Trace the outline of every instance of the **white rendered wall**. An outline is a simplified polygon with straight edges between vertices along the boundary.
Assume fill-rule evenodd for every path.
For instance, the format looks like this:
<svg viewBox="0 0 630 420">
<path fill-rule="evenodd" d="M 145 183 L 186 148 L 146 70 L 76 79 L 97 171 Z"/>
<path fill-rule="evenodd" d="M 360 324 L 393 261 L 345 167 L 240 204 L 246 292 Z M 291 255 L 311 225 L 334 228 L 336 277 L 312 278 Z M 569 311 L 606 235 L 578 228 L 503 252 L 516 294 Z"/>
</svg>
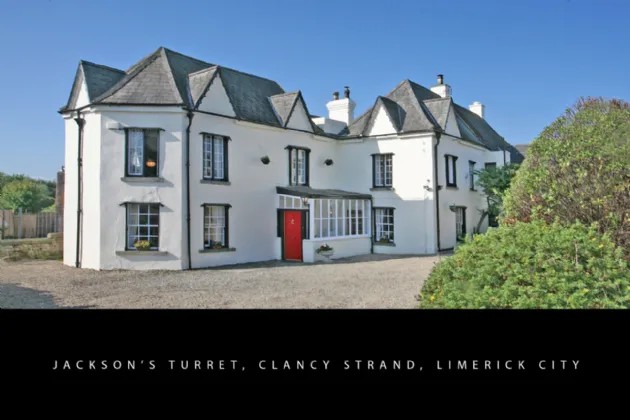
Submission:
<svg viewBox="0 0 630 420">
<path fill-rule="evenodd" d="M 333 248 L 334 255 L 330 258 L 333 259 L 344 258 L 357 255 L 370 254 L 371 238 L 369 237 L 351 238 L 342 238 L 337 238 L 324 240 L 316 239 L 303 241 L 303 258 L 305 262 L 315 262 L 323 260 L 323 257 L 316 253 L 316 249 L 322 245 L 327 244 Z"/>
<path fill-rule="evenodd" d="M 101 206 L 101 269 L 182 269 L 186 263 L 183 246 L 185 238 L 185 216 L 183 178 L 184 171 L 183 138 L 187 119 L 181 109 L 171 113 L 166 110 L 147 112 L 124 112 L 104 111 L 102 115 L 102 139 L 101 146 L 102 162 L 100 176 L 102 185 L 100 194 Z M 159 175 L 164 181 L 133 182 L 120 180 L 125 176 L 125 134 L 123 130 L 110 130 L 107 125 L 116 122 L 128 127 L 160 128 L 159 143 L 160 148 L 158 165 Z M 125 251 L 126 239 L 126 207 L 120 204 L 128 201 L 145 203 L 158 202 L 164 204 L 160 209 L 160 251 L 164 251 L 167 255 L 118 255 L 117 251 Z"/>
<path fill-rule="evenodd" d="M 435 205 L 432 188 L 433 184 L 432 159 L 433 135 L 417 136 L 400 139 L 396 137 L 381 139 L 366 139 L 361 143 L 340 142 L 339 160 L 343 168 L 343 177 L 339 177 L 338 188 L 347 189 L 351 191 L 372 194 L 374 207 L 394 207 L 394 225 L 395 247 L 374 244 L 374 253 L 419 254 L 430 254 L 436 252 Z M 393 153 L 393 190 L 373 190 L 372 157 L 373 153 Z"/>
<path fill-rule="evenodd" d="M 310 124 L 309 116 L 307 116 L 306 111 L 301 101 L 298 101 L 288 122 L 287 127 L 299 130 L 312 132 L 313 130 Z"/>
<path fill-rule="evenodd" d="M 200 103 L 199 108 L 200 110 L 234 117 L 235 115 L 233 108 L 230 102 L 222 82 L 220 75 L 217 74 Z"/>
<path fill-rule="evenodd" d="M 195 268 L 275 259 L 279 259 L 281 251 L 280 240 L 277 236 L 277 220 L 278 198 L 275 186 L 287 186 L 289 179 L 289 162 L 287 145 L 310 147 L 310 185 L 314 188 L 325 188 L 340 187 L 338 172 L 343 166 L 335 156 L 337 144 L 334 140 L 316 140 L 312 134 L 263 126 L 196 112 L 191 130 L 191 219 L 192 263 Z M 229 185 L 212 183 L 202 181 L 202 138 L 201 131 L 231 137 L 228 143 Z M 229 215 L 229 246 L 237 250 L 232 252 L 200 252 L 203 248 L 203 203 L 230 204 Z M 259 159 L 267 154 L 271 162 L 266 166 Z M 324 161 L 331 157 L 335 163 L 331 166 L 325 166 Z"/>
<path fill-rule="evenodd" d="M 368 135 L 373 136 L 396 133 L 396 130 L 391 121 L 384 108 L 380 107 L 378 111 L 372 127 Z"/>
<path fill-rule="evenodd" d="M 466 229 L 468 234 L 472 234 L 481 216 L 480 210 L 487 208 L 486 198 L 478 186 L 476 191 L 471 191 L 469 183 L 469 161 L 476 161 L 475 169 L 482 169 L 486 161 L 488 151 L 476 146 L 469 146 L 465 142 L 453 138 L 447 135 L 442 135 L 438 148 L 438 177 L 439 183 L 442 187 L 439 194 L 440 222 L 440 249 L 448 249 L 453 248 L 457 245 L 456 230 L 456 215 L 449 209 L 450 205 L 466 206 Z M 456 167 L 456 180 L 457 188 L 446 186 L 445 154 L 457 156 Z M 482 233 L 487 229 L 487 217 L 482 226 Z"/>
</svg>

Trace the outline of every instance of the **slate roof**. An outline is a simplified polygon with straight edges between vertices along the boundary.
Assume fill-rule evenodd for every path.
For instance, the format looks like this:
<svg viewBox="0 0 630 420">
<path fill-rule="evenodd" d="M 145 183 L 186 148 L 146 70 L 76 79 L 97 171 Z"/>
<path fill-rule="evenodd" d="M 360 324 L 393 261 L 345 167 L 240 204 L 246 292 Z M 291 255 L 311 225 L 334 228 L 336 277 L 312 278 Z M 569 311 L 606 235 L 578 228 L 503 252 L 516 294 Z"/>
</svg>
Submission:
<svg viewBox="0 0 630 420">
<path fill-rule="evenodd" d="M 140 105 L 167 105 L 197 108 L 210 85 L 219 77 L 238 119 L 280 127 L 285 127 L 297 102 L 301 101 L 308 116 L 310 114 L 300 91 L 287 93 L 275 81 L 206 62 L 161 47 L 124 71 L 85 61 L 80 61 L 68 102 L 59 112 L 74 109 L 83 83 L 87 85 L 89 101 L 93 104 Z M 398 133 L 421 131 L 444 131 L 449 112 L 454 112 L 461 135 L 464 140 L 483 145 L 491 150 L 509 150 L 513 161 L 522 161 L 523 154 L 509 144 L 483 119 L 465 108 L 453 103 L 452 98 L 443 98 L 425 87 L 406 79 L 384 96 L 379 96 L 371 107 L 338 135 L 327 134 L 310 120 L 315 134 L 341 139 L 367 135 L 379 111 L 383 108 Z"/>
<path fill-rule="evenodd" d="M 289 117 L 298 97 L 298 92 L 292 92 L 288 93 L 280 94 L 269 97 L 274 108 L 282 126 L 284 127 L 288 122 Z"/>
<path fill-rule="evenodd" d="M 343 198 L 366 199 L 372 198 L 371 194 L 358 193 L 335 189 L 315 189 L 308 186 L 277 186 L 276 188 L 277 194 L 283 194 L 301 197 L 316 198 Z"/>
</svg>

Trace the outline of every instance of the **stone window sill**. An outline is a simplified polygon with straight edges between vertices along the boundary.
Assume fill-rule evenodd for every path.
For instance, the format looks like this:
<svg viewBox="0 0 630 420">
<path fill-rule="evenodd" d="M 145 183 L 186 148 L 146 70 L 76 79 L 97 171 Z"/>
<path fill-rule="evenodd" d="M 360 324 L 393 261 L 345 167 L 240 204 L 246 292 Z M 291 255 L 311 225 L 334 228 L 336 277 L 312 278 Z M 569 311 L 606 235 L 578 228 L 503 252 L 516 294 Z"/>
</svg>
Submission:
<svg viewBox="0 0 630 420">
<path fill-rule="evenodd" d="M 381 246 L 394 247 L 396 246 L 395 243 L 390 242 L 390 243 L 373 242 L 373 245 L 376 246 Z"/>
<path fill-rule="evenodd" d="M 124 182 L 138 183 L 147 182 L 164 182 L 164 178 L 160 177 L 123 177 L 120 179 Z"/>
<path fill-rule="evenodd" d="M 215 248 L 217 249 L 210 248 L 206 248 L 208 249 L 203 249 L 199 250 L 199 253 L 211 253 L 230 252 L 235 252 L 236 250 L 236 248 Z"/>
<path fill-rule="evenodd" d="M 125 250 L 123 251 L 116 251 L 116 255 L 127 256 L 133 256 L 137 255 L 144 256 L 144 255 L 149 256 L 163 256 L 167 255 L 167 251 L 151 250 L 144 251 L 132 250 Z"/>
<path fill-rule="evenodd" d="M 392 187 L 374 187 L 370 188 L 370 191 L 394 191 L 396 190 Z"/>
<path fill-rule="evenodd" d="M 458 190 L 459 188 L 455 185 L 449 185 L 451 186 L 446 186 L 446 189 L 451 190 Z"/>
<path fill-rule="evenodd" d="M 200 183 L 205 184 L 224 185 L 230 185 L 232 184 L 228 181 L 219 180 L 205 179 L 201 179 Z"/>
</svg>

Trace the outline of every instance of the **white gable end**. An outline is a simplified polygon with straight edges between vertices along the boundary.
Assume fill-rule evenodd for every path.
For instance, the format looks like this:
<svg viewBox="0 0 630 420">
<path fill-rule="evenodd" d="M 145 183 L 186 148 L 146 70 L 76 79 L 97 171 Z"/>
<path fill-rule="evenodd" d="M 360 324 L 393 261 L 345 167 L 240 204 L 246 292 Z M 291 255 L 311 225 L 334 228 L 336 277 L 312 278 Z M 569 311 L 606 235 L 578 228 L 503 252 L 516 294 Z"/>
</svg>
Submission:
<svg viewBox="0 0 630 420">
<path fill-rule="evenodd" d="M 456 121 L 455 112 L 452 106 L 451 106 L 449 110 L 449 112 L 446 124 L 445 130 L 447 134 L 450 134 L 457 137 L 461 137 L 460 131 Z"/>
<path fill-rule="evenodd" d="M 89 104 L 90 102 L 86 84 L 85 79 L 81 85 L 81 88 L 75 104 L 74 108 L 79 108 Z"/>
<path fill-rule="evenodd" d="M 368 135 L 370 136 L 396 133 L 397 131 L 393 125 L 384 108 L 381 106 L 375 119 L 372 127 Z"/>
<path fill-rule="evenodd" d="M 288 128 L 312 132 L 313 131 L 304 107 L 301 101 L 298 100 L 287 124 Z"/>
<path fill-rule="evenodd" d="M 232 117 L 236 116 L 219 75 L 217 75 L 213 80 L 209 88 L 200 103 L 199 110 Z"/>
</svg>

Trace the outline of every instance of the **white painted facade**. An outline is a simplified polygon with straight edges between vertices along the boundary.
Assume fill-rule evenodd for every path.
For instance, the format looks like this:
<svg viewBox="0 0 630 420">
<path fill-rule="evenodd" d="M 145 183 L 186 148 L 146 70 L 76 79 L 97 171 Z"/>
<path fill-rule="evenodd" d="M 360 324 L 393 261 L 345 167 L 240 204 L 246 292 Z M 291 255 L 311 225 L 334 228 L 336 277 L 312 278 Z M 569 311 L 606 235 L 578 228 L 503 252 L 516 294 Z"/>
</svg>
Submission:
<svg viewBox="0 0 630 420">
<path fill-rule="evenodd" d="M 469 187 L 469 161 L 474 161 L 478 170 L 488 161 L 503 165 L 503 152 L 494 152 L 462 140 L 454 115 L 448 115 L 445 132 L 438 138 L 435 132 L 398 134 L 387 113 L 381 108 L 368 135 L 360 138 L 339 140 L 312 133 L 309 116 L 299 100 L 285 128 L 276 127 L 238 120 L 218 75 L 194 113 L 190 130 L 190 150 L 186 151 L 186 131 L 189 121 L 185 110 L 177 107 L 128 106 L 124 107 L 95 105 L 81 110 L 81 116 L 85 119 L 83 147 L 82 242 L 79 259 L 81 268 L 100 269 L 189 269 L 279 259 L 283 258 L 282 239 L 278 234 L 279 188 L 289 184 L 289 146 L 309 148 L 309 186 L 314 189 L 333 189 L 371 195 L 370 219 L 362 234 L 351 237 L 315 238 L 314 199 L 306 204 L 310 236 L 302 240 L 302 261 L 311 263 L 321 259 L 315 251 L 322 243 L 334 247 L 334 259 L 373 252 L 387 254 L 431 254 L 457 246 L 455 213 L 448 206 L 465 206 L 466 232 L 472 234 L 486 205 L 485 196 Z M 77 111 L 63 113 L 66 123 L 64 245 L 64 265 L 75 265 L 77 222 L 77 153 L 78 127 L 74 120 Z M 159 128 L 158 179 L 129 178 L 125 176 L 126 154 L 125 127 Z M 126 244 L 127 214 L 125 205 L 129 203 L 159 203 L 159 250 L 155 252 L 131 251 Z M 218 250 L 204 249 L 204 204 L 229 204 L 229 248 Z M 203 132 L 227 137 L 228 181 L 203 180 Z M 394 242 L 387 244 L 373 243 L 375 208 L 394 208 Z M 331 120 L 335 130 L 354 120 L 354 102 L 346 98 L 328 104 L 330 116 L 314 122 L 326 125 Z M 372 154 L 392 154 L 392 189 L 374 188 Z M 456 155 L 457 187 L 446 187 L 445 154 Z M 188 263 L 186 160 L 188 152 L 190 159 L 190 267 Z M 262 156 L 269 156 L 269 165 L 261 162 Z M 481 232 L 487 230 L 487 219 L 482 225 Z M 436 209 L 436 194 L 440 195 Z M 323 163 L 329 159 L 333 165 Z"/>
</svg>

